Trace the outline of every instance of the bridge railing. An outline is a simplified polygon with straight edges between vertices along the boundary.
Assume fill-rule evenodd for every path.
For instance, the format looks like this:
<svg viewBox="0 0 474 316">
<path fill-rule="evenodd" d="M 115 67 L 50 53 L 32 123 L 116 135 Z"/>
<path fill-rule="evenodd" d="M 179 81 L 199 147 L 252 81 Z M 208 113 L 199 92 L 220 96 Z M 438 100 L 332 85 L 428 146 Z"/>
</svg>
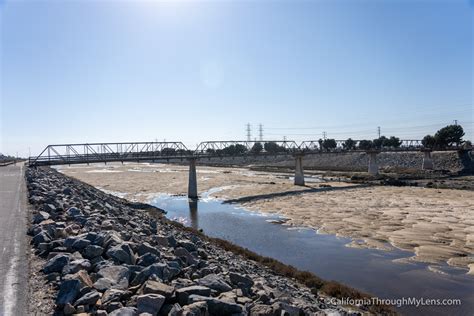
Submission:
<svg viewBox="0 0 474 316">
<path fill-rule="evenodd" d="M 362 144 L 363 140 L 354 140 L 350 143 L 347 142 L 347 140 L 334 140 L 331 144 L 327 144 L 324 140 L 318 139 L 320 140 L 315 140 L 303 141 L 299 146 L 299 150 L 304 153 L 319 152 L 336 152 L 359 151 L 365 151 L 369 149 L 379 149 L 385 151 L 397 151 L 412 150 L 423 149 L 424 147 L 421 140 L 400 140 L 399 146 L 389 146 L 385 145 L 377 146 L 372 143 L 368 148 L 363 146 L 367 144 Z"/>
<path fill-rule="evenodd" d="M 290 154 L 298 151 L 299 147 L 297 143 L 293 141 L 207 141 L 199 143 L 194 152 L 194 156 L 203 157 L 214 157 L 233 156 L 256 155 L 260 155 L 265 154 L 269 155 L 276 154 Z"/>
<path fill-rule="evenodd" d="M 65 164 L 83 162 L 94 162 L 98 161 L 102 162 L 115 161 L 128 161 L 136 159 L 148 159 L 168 157 L 186 157 L 192 154 L 192 151 L 188 150 L 182 142 L 123 142 L 121 143 L 98 143 L 76 144 L 71 144 L 49 145 L 38 156 L 29 158 L 30 164 Z"/>
<path fill-rule="evenodd" d="M 348 144 L 347 140 L 331 140 L 326 142 L 322 140 L 314 140 L 304 141 L 298 144 L 294 141 L 277 141 L 211 141 L 201 142 L 194 150 L 190 150 L 181 142 L 131 142 L 109 143 L 64 144 L 47 146 L 38 156 L 28 158 L 31 165 L 39 165 L 68 164 L 123 161 L 147 161 L 195 158 L 228 157 L 258 155 L 262 156 L 271 155 L 287 155 L 302 154 L 361 152 L 373 149 L 386 152 L 393 151 L 415 151 L 425 149 L 421 140 L 401 140 L 399 146 L 389 147 L 391 146 L 374 147 L 370 141 L 354 140 Z M 461 150 L 460 144 L 435 150 Z"/>
</svg>

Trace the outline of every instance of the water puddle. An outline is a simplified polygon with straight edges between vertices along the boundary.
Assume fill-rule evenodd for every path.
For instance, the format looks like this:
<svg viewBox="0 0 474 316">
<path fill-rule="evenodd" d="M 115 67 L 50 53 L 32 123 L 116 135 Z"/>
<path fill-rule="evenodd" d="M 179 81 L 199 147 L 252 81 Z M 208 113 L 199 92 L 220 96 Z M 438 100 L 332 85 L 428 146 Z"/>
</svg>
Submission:
<svg viewBox="0 0 474 316">
<path fill-rule="evenodd" d="M 421 307 L 405 306 L 400 309 L 403 314 L 414 315 L 471 315 L 474 308 L 474 278 L 465 274 L 467 271 L 446 266 L 436 268 L 444 273 L 433 272 L 427 264 L 412 262 L 408 264 L 396 262 L 396 259 L 411 257 L 412 253 L 400 250 L 386 251 L 345 247 L 352 240 L 331 235 L 319 234 L 316 230 L 303 227 L 292 227 L 284 225 L 285 218 L 277 215 L 260 213 L 246 210 L 234 204 L 222 204 L 220 200 L 212 198 L 210 194 L 217 192 L 223 188 L 216 188 L 209 191 L 198 201 L 189 201 L 187 197 L 162 194 L 154 198 L 151 204 L 168 211 L 166 217 L 180 222 L 184 225 L 203 230 L 205 234 L 227 240 L 265 256 L 271 257 L 302 270 L 310 271 L 327 280 L 335 280 L 350 286 L 383 298 L 397 299 L 413 297 L 418 298 L 434 298 L 438 299 L 453 298 L 462 300 L 462 306 L 425 306 Z"/>
</svg>

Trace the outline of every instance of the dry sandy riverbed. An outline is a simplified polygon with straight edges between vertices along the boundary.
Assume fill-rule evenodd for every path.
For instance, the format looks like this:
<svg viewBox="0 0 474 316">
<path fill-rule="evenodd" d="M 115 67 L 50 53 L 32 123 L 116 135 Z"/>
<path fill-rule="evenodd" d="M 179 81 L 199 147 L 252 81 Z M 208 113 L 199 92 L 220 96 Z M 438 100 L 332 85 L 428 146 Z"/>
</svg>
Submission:
<svg viewBox="0 0 474 316">
<path fill-rule="evenodd" d="M 204 192 L 212 188 L 221 187 L 220 191 L 213 193 L 214 198 L 234 199 L 247 208 L 270 213 L 277 213 L 289 218 L 288 224 L 313 227 L 324 233 L 328 233 L 352 238 L 351 247 L 369 247 L 387 250 L 394 247 L 414 252 L 415 256 L 409 259 L 434 264 L 445 262 L 451 265 L 470 269 L 470 274 L 474 274 L 474 191 L 409 187 L 370 186 L 356 185 L 340 182 L 325 183 L 332 187 L 326 188 L 317 183 L 308 183 L 306 187 L 296 187 L 282 174 L 249 171 L 241 168 L 219 168 L 198 166 L 198 192 Z M 187 193 L 188 167 L 184 166 L 157 164 L 131 164 L 124 164 L 63 166 L 59 168 L 62 172 L 95 186 L 113 193 L 119 193 L 127 199 L 148 202 L 159 193 L 182 194 Z"/>
</svg>

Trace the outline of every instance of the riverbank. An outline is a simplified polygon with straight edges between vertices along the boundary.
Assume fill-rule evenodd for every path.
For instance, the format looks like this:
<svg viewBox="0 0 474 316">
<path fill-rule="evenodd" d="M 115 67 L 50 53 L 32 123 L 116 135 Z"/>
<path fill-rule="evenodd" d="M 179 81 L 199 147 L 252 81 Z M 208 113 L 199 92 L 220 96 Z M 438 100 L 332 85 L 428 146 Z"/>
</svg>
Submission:
<svg viewBox="0 0 474 316">
<path fill-rule="evenodd" d="M 211 195 L 233 202 L 237 202 L 247 208 L 269 213 L 283 215 L 289 219 L 286 224 L 298 226 L 307 226 L 315 228 L 322 232 L 352 238 L 351 247 L 363 247 L 389 250 L 394 247 L 415 253 L 408 261 L 428 262 L 435 269 L 444 263 L 465 269 L 469 273 L 474 273 L 474 225 L 474 191 L 413 187 L 379 186 L 336 181 L 330 181 L 322 183 L 308 181 L 305 187 L 294 186 L 287 174 L 253 171 L 243 168 L 228 168 L 198 167 L 198 187 L 201 192 L 217 187 L 221 189 Z M 187 166 L 152 164 L 112 164 L 107 166 L 101 165 L 61 167 L 62 172 L 108 191 L 122 194 L 124 198 L 148 201 L 159 193 L 185 194 L 187 189 Z M 127 181 L 120 181 L 126 177 Z"/>
<path fill-rule="evenodd" d="M 48 288 L 56 291 L 55 302 L 49 300 L 41 302 L 59 314 L 88 313 L 100 315 L 135 315 L 145 312 L 155 315 L 208 315 L 269 315 L 285 313 L 311 315 L 339 314 L 346 315 L 355 312 L 377 312 L 392 315 L 392 310 L 378 306 L 339 306 L 328 294 L 333 294 L 342 297 L 363 298 L 363 294 L 334 282 L 326 282 L 309 273 L 299 271 L 269 258 L 265 258 L 222 240 L 207 237 L 200 233 L 170 221 L 163 217 L 159 209 L 140 210 L 141 206 L 107 194 L 89 185 L 67 177 L 51 169 L 28 169 L 26 175 L 32 212 L 32 224 L 29 230 L 37 255 L 47 260 L 40 259 L 31 264 L 33 268 L 40 266 L 48 281 Z M 30 289 L 37 297 L 42 295 L 45 286 L 38 282 L 38 288 Z M 49 310 L 43 307 L 32 307 L 31 312 Z"/>
</svg>

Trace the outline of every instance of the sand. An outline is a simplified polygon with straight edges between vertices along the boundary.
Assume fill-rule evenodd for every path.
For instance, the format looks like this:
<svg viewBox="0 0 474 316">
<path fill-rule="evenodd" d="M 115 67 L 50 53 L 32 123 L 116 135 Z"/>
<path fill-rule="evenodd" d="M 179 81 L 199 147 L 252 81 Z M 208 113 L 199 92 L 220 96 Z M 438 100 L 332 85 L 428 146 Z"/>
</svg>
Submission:
<svg viewBox="0 0 474 316">
<path fill-rule="evenodd" d="M 325 233 L 352 238 L 351 247 L 374 248 L 390 251 L 394 247 L 415 253 L 408 261 L 418 261 L 436 265 L 442 263 L 464 268 L 474 276 L 474 191 L 410 187 L 368 186 L 341 182 L 309 183 L 304 187 L 294 186 L 288 176 L 284 174 L 251 171 L 243 168 L 219 168 L 198 166 L 198 191 L 202 193 L 216 187 L 221 188 L 211 196 L 237 202 L 249 209 L 270 213 L 278 213 L 290 219 L 286 224 L 313 227 L 321 233 Z M 60 167 L 60 171 L 107 191 L 120 195 L 128 199 L 148 202 L 159 193 L 187 194 L 188 167 L 184 166 L 157 164 L 130 164 L 118 164 Z"/>
</svg>

